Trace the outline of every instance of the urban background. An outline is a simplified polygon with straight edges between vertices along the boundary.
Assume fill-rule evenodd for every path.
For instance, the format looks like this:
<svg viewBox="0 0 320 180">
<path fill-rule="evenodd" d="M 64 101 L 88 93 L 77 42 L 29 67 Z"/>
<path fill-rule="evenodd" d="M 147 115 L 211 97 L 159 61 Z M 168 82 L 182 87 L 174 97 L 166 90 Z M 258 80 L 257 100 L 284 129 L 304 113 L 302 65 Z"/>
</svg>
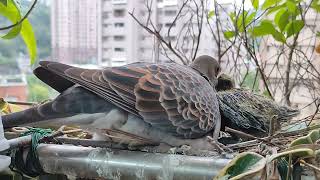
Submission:
<svg viewBox="0 0 320 180">
<path fill-rule="evenodd" d="M 299 34 L 289 41 L 292 45 L 279 43 L 269 36 L 253 40 L 244 35 L 232 39 L 234 26 L 231 14 L 237 15 L 237 11 L 241 8 L 249 13 L 251 7 L 244 2 L 224 1 L 151 0 L 43 0 L 38 2 L 29 19 L 34 29 L 38 45 L 38 60 L 52 60 L 88 68 L 111 66 L 118 66 L 139 61 L 152 62 L 174 62 L 187 64 L 197 56 L 206 54 L 215 57 L 221 64 L 222 72 L 235 78 L 236 86 L 250 89 L 258 93 L 270 96 L 280 103 L 303 109 L 305 114 L 312 114 L 318 109 L 319 85 L 319 76 L 314 77 L 312 72 L 320 70 L 320 62 L 317 52 L 317 44 L 318 14 L 311 9 L 303 14 L 304 28 Z M 15 101 L 26 101 L 39 102 L 55 96 L 55 92 L 43 84 L 32 75 L 32 68 L 29 64 L 28 56 L 20 38 L 8 41 L 0 40 L 0 97 Z M 255 12 L 255 16 L 264 15 L 265 11 Z M 21 0 L 21 6 L 28 4 L 29 0 Z M 306 59 L 312 63 L 301 62 Z M 241 33 L 241 28 L 236 31 Z M 271 14 L 269 18 L 275 18 Z"/>
</svg>

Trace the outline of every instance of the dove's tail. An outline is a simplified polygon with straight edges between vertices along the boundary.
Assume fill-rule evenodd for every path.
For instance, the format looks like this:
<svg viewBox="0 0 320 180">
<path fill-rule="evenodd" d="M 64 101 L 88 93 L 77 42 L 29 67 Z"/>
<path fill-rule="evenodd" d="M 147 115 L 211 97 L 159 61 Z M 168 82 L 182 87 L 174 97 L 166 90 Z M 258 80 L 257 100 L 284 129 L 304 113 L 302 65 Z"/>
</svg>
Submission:
<svg viewBox="0 0 320 180">
<path fill-rule="evenodd" d="M 103 99 L 79 86 L 73 86 L 66 90 L 53 100 L 43 104 L 27 109 L 23 111 L 10 114 L 2 116 L 2 120 L 4 128 L 8 128 L 16 126 L 27 125 L 33 124 L 39 122 L 43 123 L 40 125 L 46 125 L 45 123 L 53 124 L 59 120 L 67 119 L 69 117 L 75 117 L 75 115 L 84 115 L 76 118 L 87 119 L 86 115 L 94 117 L 92 114 L 101 113 L 106 113 L 115 108 L 113 104 L 109 103 Z"/>
<path fill-rule="evenodd" d="M 17 126 L 25 125 L 40 121 L 47 120 L 54 117 L 54 118 L 58 118 L 60 116 L 59 113 L 53 111 L 52 107 L 51 109 L 52 102 L 49 102 L 44 104 L 27 109 L 23 111 L 13 113 L 5 115 L 2 116 L 2 120 L 3 126 L 5 129 Z M 44 111 L 44 114 L 40 113 Z"/>
<path fill-rule="evenodd" d="M 28 118 L 24 116 L 28 114 L 24 112 L 26 111 L 19 111 L 21 112 L 10 113 L 12 114 L 4 115 L 2 117 L 2 124 L 4 129 L 10 128 L 16 126 L 18 126 L 24 124 L 23 121 L 26 121 L 24 120 L 28 119 Z M 34 111 L 34 108 L 30 108 L 32 109 L 30 109 L 25 110 L 31 112 Z"/>
</svg>

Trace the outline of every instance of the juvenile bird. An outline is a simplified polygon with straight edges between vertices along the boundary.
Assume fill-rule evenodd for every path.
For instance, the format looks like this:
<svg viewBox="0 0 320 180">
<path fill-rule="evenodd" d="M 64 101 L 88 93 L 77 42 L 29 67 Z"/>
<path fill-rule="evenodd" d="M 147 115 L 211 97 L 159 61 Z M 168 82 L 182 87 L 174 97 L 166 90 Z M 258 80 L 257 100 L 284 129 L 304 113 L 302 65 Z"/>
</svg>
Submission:
<svg viewBox="0 0 320 180">
<path fill-rule="evenodd" d="M 115 142 L 143 144 L 145 142 L 165 143 L 171 146 L 178 146 L 186 144 L 199 149 L 213 149 L 207 141 L 206 136 L 213 133 L 213 138 L 217 140 L 220 129 L 221 120 L 216 92 L 214 88 L 217 82 L 217 75 L 220 69 L 217 61 L 209 56 L 199 56 L 189 67 L 173 63 L 166 63 L 158 64 L 141 62 L 118 67 L 112 67 L 101 69 L 83 69 L 56 62 L 41 61 L 39 67 L 33 71 L 36 76 L 61 94 L 51 101 L 23 111 L 2 116 L 4 128 L 28 124 L 34 126 L 47 125 L 77 125 L 84 129 L 95 132 L 101 138 L 106 138 Z"/>
</svg>

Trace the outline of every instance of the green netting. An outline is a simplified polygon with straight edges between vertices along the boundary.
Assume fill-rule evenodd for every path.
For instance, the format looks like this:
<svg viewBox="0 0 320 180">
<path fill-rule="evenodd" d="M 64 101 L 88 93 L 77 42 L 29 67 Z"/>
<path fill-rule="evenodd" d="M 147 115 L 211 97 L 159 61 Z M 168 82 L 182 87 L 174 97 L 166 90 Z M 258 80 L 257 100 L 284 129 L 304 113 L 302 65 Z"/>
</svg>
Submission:
<svg viewBox="0 0 320 180">
<path fill-rule="evenodd" d="M 25 160 L 24 161 L 24 157 L 25 147 L 19 147 L 18 149 L 12 150 L 11 155 L 12 159 L 11 166 L 10 166 L 13 171 L 33 177 L 39 176 L 39 175 L 44 173 L 44 172 L 39 162 L 38 155 L 36 150 L 39 144 L 39 142 L 42 138 L 47 136 L 51 134 L 53 131 L 49 129 L 36 128 L 32 128 L 28 131 L 20 135 L 23 136 L 31 135 L 31 143 L 29 147 L 28 153 Z"/>
</svg>

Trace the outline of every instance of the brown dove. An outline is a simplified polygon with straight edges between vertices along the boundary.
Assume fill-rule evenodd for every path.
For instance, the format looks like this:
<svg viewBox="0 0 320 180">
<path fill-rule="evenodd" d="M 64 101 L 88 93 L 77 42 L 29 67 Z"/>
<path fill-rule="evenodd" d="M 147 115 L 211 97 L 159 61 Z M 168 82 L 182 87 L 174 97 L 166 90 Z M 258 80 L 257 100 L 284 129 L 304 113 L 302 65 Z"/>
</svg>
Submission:
<svg viewBox="0 0 320 180">
<path fill-rule="evenodd" d="M 23 111 L 2 116 L 4 128 L 28 124 L 33 126 L 48 125 L 77 125 L 83 128 L 97 133 L 101 137 L 106 136 L 114 141 L 129 143 L 135 141 L 163 143 L 173 146 L 178 146 L 186 144 L 201 149 L 212 149 L 207 141 L 206 136 L 214 134 L 213 138 L 217 140 L 221 122 L 216 92 L 214 88 L 217 82 L 217 75 L 220 70 L 218 62 L 210 56 L 200 56 L 189 66 L 180 65 L 175 63 L 160 63 L 160 64 L 140 62 L 118 67 L 109 67 L 102 69 L 83 69 L 56 62 L 41 61 L 39 67 L 33 71 L 36 76 L 61 94 L 51 101 Z"/>
</svg>

